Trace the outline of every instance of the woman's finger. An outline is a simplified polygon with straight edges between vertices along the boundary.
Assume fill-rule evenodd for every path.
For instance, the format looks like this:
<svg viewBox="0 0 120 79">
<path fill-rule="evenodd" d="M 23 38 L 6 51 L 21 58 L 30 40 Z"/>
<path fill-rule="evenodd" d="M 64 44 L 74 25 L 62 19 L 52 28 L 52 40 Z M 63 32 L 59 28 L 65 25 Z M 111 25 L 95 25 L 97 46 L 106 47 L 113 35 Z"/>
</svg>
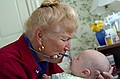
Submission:
<svg viewBox="0 0 120 79">
<path fill-rule="evenodd" d="M 45 74 L 43 74 L 42 77 L 42 79 L 48 79 L 48 76 Z"/>
<path fill-rule="evenodd" d="M 103 77 L 106 79 L 113 79 L 113 75 L 112 77 L 111 73 L 105 72 L 103 72 Z"/>
<path fill-rule="evenodd" d="M 106 79 L 101 75 L 100 71 L 97 70 L 93 73 L 95 74 L 95 78 L 93 79 Z"/>
<path fill-rule="evenodd" d="M 103 72 L 101 75 L 100 71 L 97 70 L 93 73 L 95 74 L 95 78 L 93 79 L 113 79 L 113 75 L 112 77 L 111 72 L 113 69 L 112 67 L 109 72 L 110 73 L 106 72 Z"/>
<path fill-rule="evenodd" d="M 105 78 L 104 78 L 101 74 L 95 79 L 107 79 Z"/>
<path fill-rule="evenodd" d="M 110 67 L 110 69 L 108 73 L 112 74 L 113 70 L 114 67 Z"/>
</svg>

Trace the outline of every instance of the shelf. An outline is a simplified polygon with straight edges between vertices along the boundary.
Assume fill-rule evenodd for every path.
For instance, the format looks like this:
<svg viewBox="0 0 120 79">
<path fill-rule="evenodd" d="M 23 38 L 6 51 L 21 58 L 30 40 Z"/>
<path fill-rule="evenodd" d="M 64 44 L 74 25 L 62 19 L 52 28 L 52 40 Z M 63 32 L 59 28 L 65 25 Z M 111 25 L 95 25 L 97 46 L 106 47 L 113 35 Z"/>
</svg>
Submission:
<svg viewBox="0 0 120 79">
<path fill-rule="evenodd" d="M 109 45 L 101 46 L 97 47 L 97 51 L 98 49 L 99 51 L 108 49 L 113 48 L 120 46 L 120 42 L 118 43 Z"/>
</svg>

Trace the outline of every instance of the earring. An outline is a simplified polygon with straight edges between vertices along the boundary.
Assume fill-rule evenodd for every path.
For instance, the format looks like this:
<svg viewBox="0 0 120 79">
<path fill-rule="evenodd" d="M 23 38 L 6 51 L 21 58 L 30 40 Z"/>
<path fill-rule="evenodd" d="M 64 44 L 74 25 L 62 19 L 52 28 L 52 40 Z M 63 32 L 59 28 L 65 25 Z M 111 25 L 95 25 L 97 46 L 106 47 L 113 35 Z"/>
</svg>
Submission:
<svg viewBox="0 0 120 79">
<path fill-rule="evenodd" d="M 39 51 L 44 51 L 44 46 L 41 46 L 41 48 L 39 48 Z"/>
</svg>

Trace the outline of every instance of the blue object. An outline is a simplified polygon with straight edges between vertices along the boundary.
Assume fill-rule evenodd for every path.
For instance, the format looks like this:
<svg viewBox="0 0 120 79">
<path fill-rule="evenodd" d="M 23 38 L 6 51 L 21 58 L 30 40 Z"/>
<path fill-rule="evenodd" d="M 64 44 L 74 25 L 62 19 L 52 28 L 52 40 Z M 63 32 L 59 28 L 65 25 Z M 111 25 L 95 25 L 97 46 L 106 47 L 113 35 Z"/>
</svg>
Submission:
<svg viewBox="0 0 120 79">
<path fill-rule="evenodd" d="M 31 52 L 35 60 L 38 65 L 38 68 L 40 72 L 37 78 L 37 79 L 41 79 L 43 74 L 47 73 L 46 72 L 46 70 L 48 66 L 48 62 L 46 61 L 39 62 L 39 60 L 38 59 L 35 51 L 31 50 Z M 28 46 L 33 49 L 32 45 L 29 39 L 25 34 L 24 36 L 25 40 Z"/>
<path fill-rule="evenodd" d="M 100 46 L 106 45 L 105 38 L 106 34 L 104 29 L 100 30 L 100 31 L 95 33 L 96 37 L 97 40 Z"/>
</svg>

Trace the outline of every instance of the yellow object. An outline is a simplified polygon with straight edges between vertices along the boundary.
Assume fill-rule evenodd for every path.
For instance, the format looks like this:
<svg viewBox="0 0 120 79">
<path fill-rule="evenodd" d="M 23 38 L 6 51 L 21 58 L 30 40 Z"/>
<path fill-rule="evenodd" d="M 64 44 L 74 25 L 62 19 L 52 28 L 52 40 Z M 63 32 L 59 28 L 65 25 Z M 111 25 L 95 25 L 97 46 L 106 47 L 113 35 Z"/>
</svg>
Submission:
<svg viewBox="0 0 120 79">
<path fill-rule="evenodd" d="M 106 37 L 106 44 L 108 45 L 113 44 L 112 38 L 110 37 Z"/>
<path fill-rule="evenodd" d="M 101 21 L 96 22 L 98 23 L 93 23 L 90 25 L 90 29 L 94 32 L 98 32 L 103 29 L 104 23 Z"/>
<path fill-rule="evenodd" d="M 120 39 L 120 31 L 117 31 L 117 34 Z"/>
</svg>

